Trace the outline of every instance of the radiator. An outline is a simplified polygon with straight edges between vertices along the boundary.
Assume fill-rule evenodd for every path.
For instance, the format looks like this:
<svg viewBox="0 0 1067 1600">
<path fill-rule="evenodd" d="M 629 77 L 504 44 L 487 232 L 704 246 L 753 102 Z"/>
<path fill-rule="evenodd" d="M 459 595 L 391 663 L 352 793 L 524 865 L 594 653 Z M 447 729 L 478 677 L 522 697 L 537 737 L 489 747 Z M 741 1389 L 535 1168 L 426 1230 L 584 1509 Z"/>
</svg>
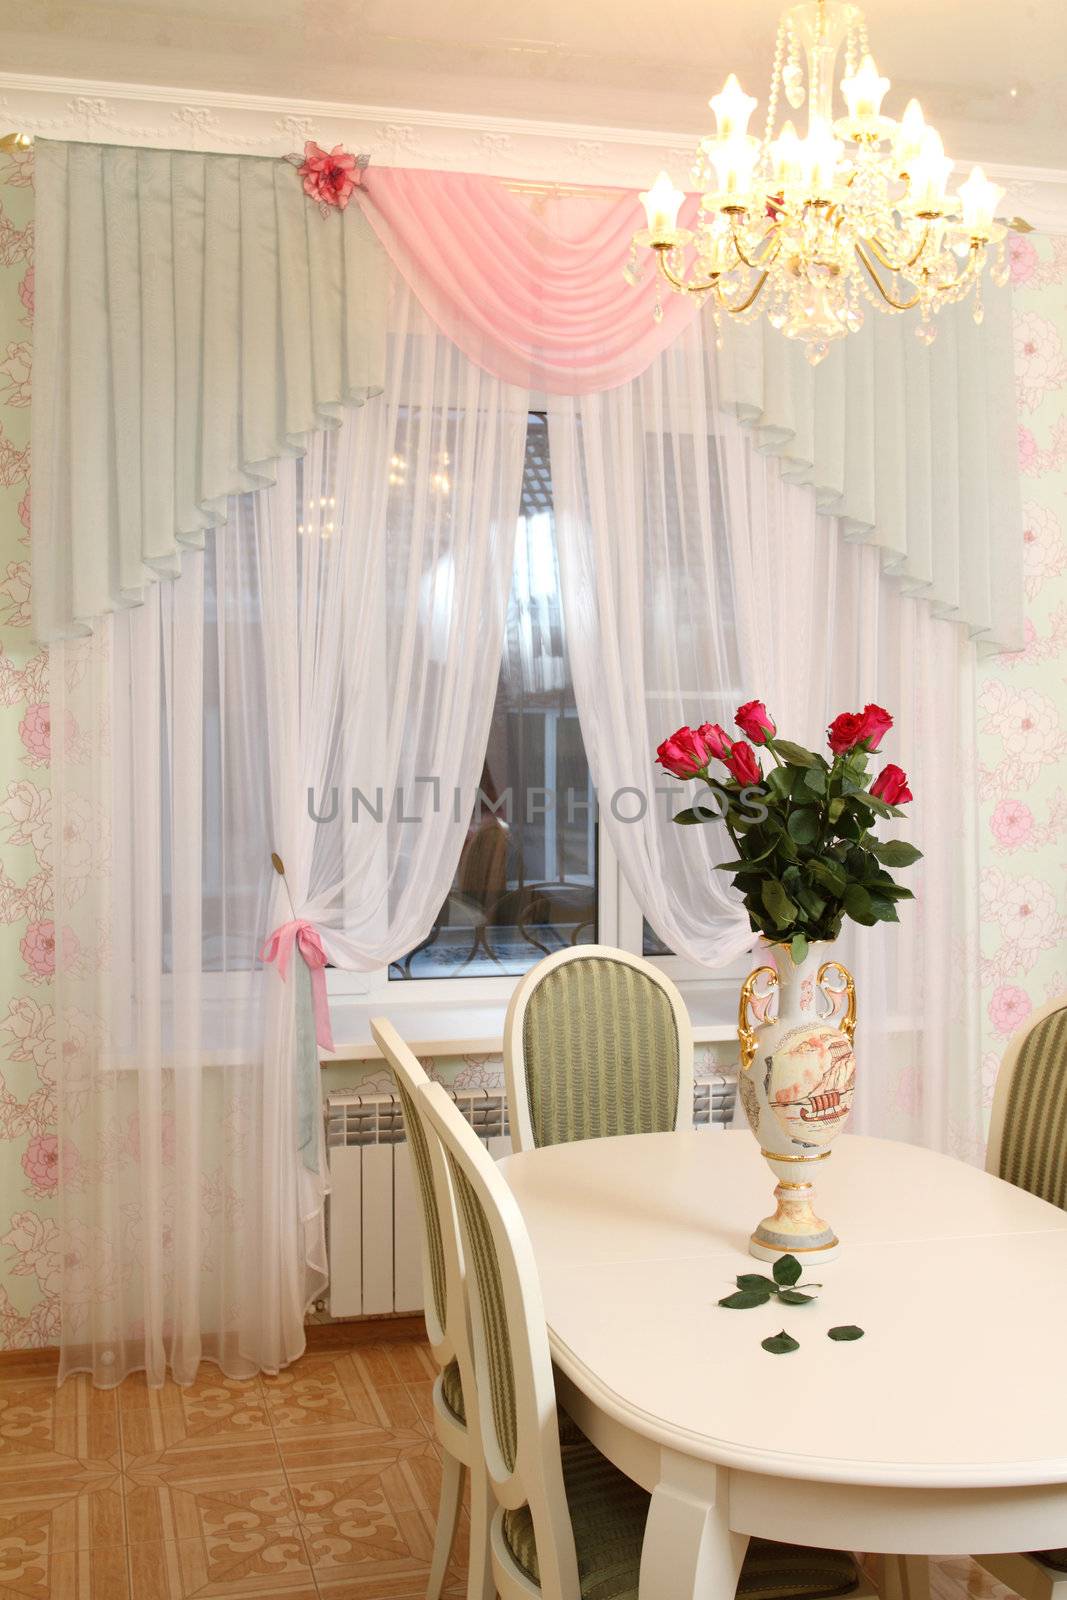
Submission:
<svg viewBox="0 0 1067 1600">
<path fill-rule="evenodd" d="M 325 1110 L 330 1182 L 328 1233 L 331 1317 L 353 1317 L 419 1311 L 423 1307 L 418 1201 L 399 1097 L 379 1093 L 328 1095 Z M 506 1101 L 503 1091 L 453 1090 L 454 1102 L 496 1159 L 511 1152 Z M 734 1083 L 723 1079 L 696 1084 L 694 1095 L 694 1125 L 704 1127 L 728 1123 L 733 1112 Z"/>
</svg>

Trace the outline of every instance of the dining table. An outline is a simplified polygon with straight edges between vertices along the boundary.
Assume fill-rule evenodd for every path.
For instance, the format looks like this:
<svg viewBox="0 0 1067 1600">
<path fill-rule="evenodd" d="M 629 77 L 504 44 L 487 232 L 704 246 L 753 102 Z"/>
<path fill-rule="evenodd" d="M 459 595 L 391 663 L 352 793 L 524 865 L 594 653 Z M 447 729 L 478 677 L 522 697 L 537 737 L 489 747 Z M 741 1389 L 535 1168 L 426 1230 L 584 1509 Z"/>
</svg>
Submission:
<svg viewBox="0 0 1067 1600">
<path fill-rule="evenodd" d="M 601 1453 L 652 1494 L 640 1570 L 640 1600 L 732 1600 L 749 1538 L 907 1556 L 1015 1552 L 1067 1546 L 1067 1213 L 984 1171 L 926 1148 L 867 1136 L 843 1135 L 820 1170 L 818 1202 L 842 1242 L 838 1258 L 804 1270 L 800 1283 L 816 1282 L 808 1303 L 723 1308 L 739 1274 L 771 1271 L 746 1253 L 749 1234 L 767 1209 L 772 1180 L 752 1138 L 744 1131 L 689 1130 L 584 1140 L 513 1154 L 500 1162 L 529 1230 L 540 1276 L 560 1401 Z M 797 1343 L 787 1354 L 767 1351 L 761 1342 L 784 1331 Z M 862 1338 L 830 1339 L 831 1327 L 861 1328 Z"/>
</svg>

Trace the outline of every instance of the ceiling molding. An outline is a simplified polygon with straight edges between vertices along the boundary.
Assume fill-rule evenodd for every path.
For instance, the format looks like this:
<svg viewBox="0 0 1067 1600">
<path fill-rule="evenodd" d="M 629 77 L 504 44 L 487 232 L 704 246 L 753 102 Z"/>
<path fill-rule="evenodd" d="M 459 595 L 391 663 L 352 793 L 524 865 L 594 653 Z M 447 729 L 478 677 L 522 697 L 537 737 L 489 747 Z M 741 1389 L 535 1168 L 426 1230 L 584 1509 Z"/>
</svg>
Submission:
<svg viewBox="0 0 1067 1600">
<path fill-rule="evenodd" d="M 0 131 L 15 130 L 46 138 L 280 157 L 299 149 L 308 137 L 328 146 L 337 143 L 365 152 L 380 165 L 471 172 L 553 183 L 639 187 L 662 166 L 680 176 L 689 168 L 698 135 L 365 105 L 355 105 L 97 81 L 0 73 Z M 1024 216 L 1040 231 L 1067 234 L 1067 170 L 986 164 L 987 174 L 1006 187 L 1005 210 Z"/>
</svg>

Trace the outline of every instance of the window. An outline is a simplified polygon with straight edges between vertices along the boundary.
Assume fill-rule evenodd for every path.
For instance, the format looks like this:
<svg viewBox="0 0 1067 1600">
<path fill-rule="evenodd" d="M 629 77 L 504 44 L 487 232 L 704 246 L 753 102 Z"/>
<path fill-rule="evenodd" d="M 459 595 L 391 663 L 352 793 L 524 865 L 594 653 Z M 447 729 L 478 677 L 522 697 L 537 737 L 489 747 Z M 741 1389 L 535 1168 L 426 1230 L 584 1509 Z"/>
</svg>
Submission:
<svg viewBox="0 0 1067 1600">
<path fill-rule="evenodd" d="M 593 790 L 580 729 L 567 657 L 552 504 L 547 428 L 543 414 L 529 417 L 520 519 L 496 700 L 478 797 L 449 894 L 425 943 L 390 967 L 390 981 L 519 975 L 554 950 L 598 939 L 598 843 Z"/>
</svg>

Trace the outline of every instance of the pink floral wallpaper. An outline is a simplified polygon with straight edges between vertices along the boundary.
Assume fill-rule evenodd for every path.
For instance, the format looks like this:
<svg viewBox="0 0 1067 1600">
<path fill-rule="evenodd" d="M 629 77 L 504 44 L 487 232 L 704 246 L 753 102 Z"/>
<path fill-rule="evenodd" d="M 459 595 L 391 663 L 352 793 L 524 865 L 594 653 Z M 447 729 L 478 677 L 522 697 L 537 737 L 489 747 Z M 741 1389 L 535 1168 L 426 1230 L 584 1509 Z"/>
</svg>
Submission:
<svg viewBox="0 0 1067 1600">
<path fill-rule="evenodd" d="M 29 154 L 0 154 L 0 1348 L 48 1345 L 58 1341 L 58 1259 L 54 1198 L 57 1163 L 51 993 L 54 952 L 50 871 L 48 862 L 50 726 L 46 655 L 32 644 L 29 608 L 29 476 L 31 325 L 34 287 L 32 166 Z"/>
<path fill-rule="evenodd" d="M 1067 237 L 1026 236 L 1013 239 L 1012 270 L 1015 299 L 1015 361 L 1018 407 L 1026 610 L 1025 647 L 1018 655 L 989 659 L 979 671 L 978 730 L 982 812 L 981 885 L 983 1016 L 983 1077 L 990 1100 L 1003 1047 L 1030 1012 L 1067 988 L 1067 347 Z"/>
</svg>

